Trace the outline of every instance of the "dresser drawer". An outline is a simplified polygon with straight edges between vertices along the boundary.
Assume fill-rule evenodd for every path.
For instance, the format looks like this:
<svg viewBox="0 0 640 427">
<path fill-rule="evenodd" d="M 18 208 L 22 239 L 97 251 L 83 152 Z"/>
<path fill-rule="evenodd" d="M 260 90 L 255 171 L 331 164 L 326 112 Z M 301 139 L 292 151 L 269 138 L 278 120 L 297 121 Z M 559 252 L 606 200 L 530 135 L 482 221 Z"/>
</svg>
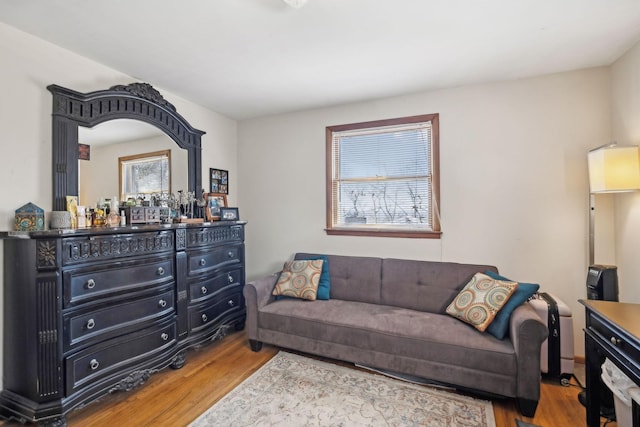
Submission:
<svg viewBox="0 0 640 427">
<path fill-rule="evenodd" d="M 142 323 L 165 316 L 175 311 L 174 289 L 170 288 L 163 293 L 115 304 L 105 308 L 88 312 L 78 310 L 64 316 L 64 326 L 65 332 L 64 351 L 67 351 L 81 344 L 89 345 L 116 335 L 121 335 L 134 328 L 138 328 Z"/>
<path fill-rule="evenodd" d="M 244 283 L 244 269 L 240 268 L 233 269 L 222 271 L 218 274 L 205 280 L 192 281 L 189 286 L 189 303 L 195 303 L 202 302 L 215 296 L 220 292 L 225 291 L 231 288 L 235 287 L 241 290 Z"/>
<path fill-rule="evenodd" d="M 244 310 L 244 305 L 242 297 L 241 289 L 237 292 L 231 292 L 222 294 L 211 304 L 198 307 L 190 310 L 190 331 L 195 332 L 208 327 L 217 323 L 224 317 Z"/>
<path fill-rule="evenodd" d="M 64 289 L 64 308 L 94 299 L 103 298 L 120 293 L 133 290 L 139 290 L 144 288 L 163 284 L 174 280 L 174 263 L 173 256 L 166 256 L 134 261 L 125 261 L 107 266 L 101 266 L 85 267 L 72 270 L 67 270 L 63 273 Z"/>
<path fill-rule="evenodd" d="M 144 362 L 145 357 L 152 357 L 155 353 L 159 353 L 176 344 L 176 332 L 175 323 L 172 317 L 161 325 L 141 331 L 137 333 L 111 340 L 99 345 L 89 348 L 65 359 L 66 375 L 66 391 L 68 395 L 88 383 L 92 383 L 120 371 L 126 372 L 125 366 Z"/>
<path fill-rule="evenodd" d="M 186 236 L 186 248 L 189 249 L 225 244 L 243 243 L 244 239 L 244 226 L 240 225 L 234 225 L 230 226 L 225 226 L 191 228 L 187 229 Z"/>
<path fill-rule="evenodd" d="M 171 230 L 163 230 L 161 231 L 120 234 L 111 234 L 80 237 L 71 237 L 62 239 L 62 262 L 63 266 L 75 265 L 89 262 L 106 261 L 137 256 L 151 256 L 174 251 L 175 247 L 175 233 Z"/>
<path fill-rule="evenodd" d="M 202 274 L 212 270 L 229 266 L 233 264 L 238 264 L 243 262 L 244 254 L 243 245 L 232 245 L 228 246 L 205 250 L 190 252 L 187 253 L 188 265 L 188 275 L 194 275 Z"/>
</svg>

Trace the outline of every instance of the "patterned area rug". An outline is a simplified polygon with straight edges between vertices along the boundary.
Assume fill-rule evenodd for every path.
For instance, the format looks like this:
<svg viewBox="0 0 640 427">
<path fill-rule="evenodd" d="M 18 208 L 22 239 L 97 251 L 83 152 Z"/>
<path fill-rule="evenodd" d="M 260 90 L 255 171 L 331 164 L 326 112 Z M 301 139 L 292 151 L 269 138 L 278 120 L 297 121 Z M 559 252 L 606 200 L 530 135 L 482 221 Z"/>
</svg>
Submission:
<svg viewBox="0 0 640 427">
<path fill-rule="evenodd" d="M 444 391 L 408 383 L 284 352 L 280 352 L 250 377 L 224 397 L 192 423 L 190 427 L 217 426 L 416 426 L 439 427 L 496 427 L 491 403 Z"/>
</svg>

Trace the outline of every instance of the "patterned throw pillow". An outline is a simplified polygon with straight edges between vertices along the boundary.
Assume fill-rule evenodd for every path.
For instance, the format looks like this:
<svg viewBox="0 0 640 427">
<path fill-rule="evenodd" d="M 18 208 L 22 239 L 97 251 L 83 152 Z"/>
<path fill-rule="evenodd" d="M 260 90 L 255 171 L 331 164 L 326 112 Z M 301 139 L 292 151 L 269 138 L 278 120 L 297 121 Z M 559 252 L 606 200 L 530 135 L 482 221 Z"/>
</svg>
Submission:
<svg viewBox="0 0 640 427">
<path fill-rule="evenodd" d="M 303 258 L 306 260 L 315 260 L 319 259 L 323 260 L 322 272 L 319 283 L 318 287 L 317 298 L 319 300 L 330 300 L 330 278 L 328 257 L 324 255 L 318 255 L 316 256 L 310 256 Z"/>
<path fill-rule="evenodd" d="M 514 282 L 495 280 L 484 274 L 480 273 L 476 273 L 460 292 L 446 309 L 446 313 L 463 321 L 470 324 L 480 331 L 484 332 L 498 312 L 508 300 L 517 288 L 518 284 Z"/>
<path fill-rule="evenodd" d="M 512 313 L 515 309 L 526 301 L 539 290 L 539 284 L 526 283 L 518 281 L 518 288 L 511 296 L 508 301 L 497 314 L 496 316 L 486 330 L 486 332 L 492 334 L 497 338 L 503 340 L 507 334 L 510 318 Z M 496 280 L 508 281 L 512 281 L 512 280 L 491 271 L 485 271 L 484 273 Z"/>
<path fill-rule="evenodd" d="M 278 296 L 284 296 L 309 300 L 316 300 L 318 287 L 322 270 L 323 260 L 297 260 L 295 261 L 286 262 L 273 290 L 272 294 Z"/>
</svg>

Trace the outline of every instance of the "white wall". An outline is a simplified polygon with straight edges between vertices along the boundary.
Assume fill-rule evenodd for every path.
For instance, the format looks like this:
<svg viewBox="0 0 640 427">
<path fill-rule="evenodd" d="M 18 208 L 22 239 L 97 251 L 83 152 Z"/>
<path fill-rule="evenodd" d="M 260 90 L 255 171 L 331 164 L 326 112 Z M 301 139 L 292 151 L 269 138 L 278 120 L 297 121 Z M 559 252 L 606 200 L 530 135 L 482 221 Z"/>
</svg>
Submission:
<svg viewBox="0 0 640 427">
<path fill-rule="evenodd" d="M 45 87 L 53 83 L 82 92 L 106 89 L 114 85 L 133 83 L 136 79 L 0 23 L 0 57 L 2 61 L 0 68 L 0 92 L 3 98 L 0 104 L 0 118 L 2 138 L 0 145 L 0 179 L 2 183 L 0 213 L 0 230 L 13 229 L 14 210 L 28 202 L 32 202 L 49 212 L 52 206 L 51 161 L 51 119 L 52 97 Z M 236 152 L 237 125 L 235 121 L 171 94 L 160 87 L 156 87 L 194 127 L 207 132 L 202 138 L 202 153 L 203 187 L 209 188 L 208 171 L 210 166 L 229 170 L 231 183 L 230 203 L 235 203 L 237 188 L 234 184 L 236 178 L 237 162 Z M 2 266 L 0 262 L 0 277 L 2 277 Z"/>
<path fill-rule="evenodd" d="M 582 329 L 584 314 L 576 299 L 586 297 L 588 194 L 586 155 L 588 149 L 602 144 L 610 139 L 609 72 L 606 67 L 523 80 L 450 89 L 243 121 L 239 123 L 240 193 L 241 214 L 247 221 L 247 269 L 249 280 L 278 270 L 284 261 L 297 251 L 493 264 L 505 275 L 516 280 L 536 282 L 568 303 L 575 314 L 576 354 L 584 354 Z M 442 240 L 335 236 L 327 236 L 323 230 L 325 223 L 325 126 L 429 113 L 440 113 Z"/>
<path fill-rule="evenodd" d="M 616 261 L 618 268 L 620 301 L 627 302 L 640 303 L 640 192 L 613 195 L 615 199 Z M 613 139 L 622 144 L 640 145 L 640 42 L 612 65 L 611 70 L 612 125 Z"/>
</svg>

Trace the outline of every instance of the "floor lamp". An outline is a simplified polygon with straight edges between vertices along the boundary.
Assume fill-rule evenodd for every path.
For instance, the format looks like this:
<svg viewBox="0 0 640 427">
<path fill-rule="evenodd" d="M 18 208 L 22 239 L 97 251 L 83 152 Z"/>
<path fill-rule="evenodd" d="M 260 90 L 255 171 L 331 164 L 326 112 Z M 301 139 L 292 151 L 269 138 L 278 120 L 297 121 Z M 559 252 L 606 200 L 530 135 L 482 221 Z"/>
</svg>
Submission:
<svg viewBox="0 0 640 427">
<path fill-rule="evenodd" d="M 595 195 L 599 193 L 611 193 L 635 191 L 640 189 L 640 151 L 638 146 L 627 146 L 614 144 L 599 147 L 588 152 L 589 183 L 590 187 L 589 207 L 590 211 L 589 220 L 589 265 L 594 265 L 595 209 Z"/>
</svg>

